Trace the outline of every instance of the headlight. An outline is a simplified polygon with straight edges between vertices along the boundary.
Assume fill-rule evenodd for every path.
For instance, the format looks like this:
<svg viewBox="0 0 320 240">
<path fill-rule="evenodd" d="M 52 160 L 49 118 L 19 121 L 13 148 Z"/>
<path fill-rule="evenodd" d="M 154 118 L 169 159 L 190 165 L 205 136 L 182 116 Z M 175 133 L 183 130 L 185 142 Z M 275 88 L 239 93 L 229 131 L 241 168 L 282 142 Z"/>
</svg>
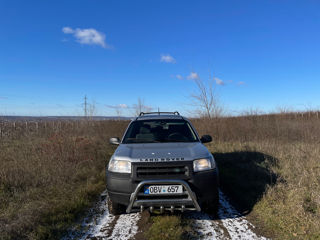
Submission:
<svg viewBox="0 0 320 240">
<path fill-rule="evenodd" d="M 213 169 L 217 166 L 215 166 L 215 162 L 213 158 L 204 158 L 202 159 L 194 160 L 193 163 L 194 172 L 195 172 L 203 171 Z"/>
<path fill-rule="evenodd" d="M 125 173 L 131 173 L 131 162 L 123 160 L 117 160 L 111 159 L 109 163 L 108 170 L 112 172 Z"/>
</svg>

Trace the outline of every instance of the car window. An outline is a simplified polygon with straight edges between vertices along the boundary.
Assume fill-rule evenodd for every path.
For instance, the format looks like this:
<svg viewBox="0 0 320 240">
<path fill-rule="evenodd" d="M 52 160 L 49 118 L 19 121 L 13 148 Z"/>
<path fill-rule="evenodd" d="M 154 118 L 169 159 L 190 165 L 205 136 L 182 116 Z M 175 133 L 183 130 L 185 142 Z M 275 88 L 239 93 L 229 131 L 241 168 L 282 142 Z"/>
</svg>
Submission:
<svg viewBox="0 0 320 240">
<path fill-rule="evenodd" d="M 198 141 L 198 139 L 192 128 L 188 122 L 184 120 L 177 120 L 174 119 L 170 120 L 141 120 L 132 122 L 129 127 L 126 133 L 124 138 L 123 143 L 143 143 L 166 142 L 193 142 Z"/>
</svg>

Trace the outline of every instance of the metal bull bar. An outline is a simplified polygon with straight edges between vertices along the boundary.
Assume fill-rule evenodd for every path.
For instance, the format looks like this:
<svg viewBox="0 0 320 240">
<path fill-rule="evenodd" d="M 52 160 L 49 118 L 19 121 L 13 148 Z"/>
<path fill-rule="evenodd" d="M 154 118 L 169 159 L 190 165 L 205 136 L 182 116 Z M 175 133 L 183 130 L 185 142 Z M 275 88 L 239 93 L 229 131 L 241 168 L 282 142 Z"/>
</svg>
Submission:
<svg viewBox="0 0 320 240">
<path fill-rule="evenodd" d="M 146 205 L 151 207 L 150 208 L 151 212 L 154 208 L 154 205 L 159 206 L 160 206 L 160 210 L 163 211 L 164 207 L 161 205 L 170 205 L 170 210 L 172 211 L 174 210 L 174 206 L 180 205 L 182 207 L 180 208 L 175 208 L 178 210 L 187 210 L 189 209 L 184 206 L 188 204 L 193 204 L 194 208 L 189 210 L 194 210 L 201 211 L 201 209 L 197 201 L 196 196 L 192 190 L 187 182 L 182 180 L 146 180 L 139 183 L 135 190 L 131 195 L 129 204 L 126 210 L 127 214 L 131 212 L 133 207 L 141 207 L 141 209 L 143 209 L 145 204 Z M 139 194 L 141 189 L 146 185 L 150 185 L 151 184 L 178 184 L 183 186 L 186 191 L 188 198 L 180 199 L 149 199 L 137 200 L 137 198 Z"/>
</svg>

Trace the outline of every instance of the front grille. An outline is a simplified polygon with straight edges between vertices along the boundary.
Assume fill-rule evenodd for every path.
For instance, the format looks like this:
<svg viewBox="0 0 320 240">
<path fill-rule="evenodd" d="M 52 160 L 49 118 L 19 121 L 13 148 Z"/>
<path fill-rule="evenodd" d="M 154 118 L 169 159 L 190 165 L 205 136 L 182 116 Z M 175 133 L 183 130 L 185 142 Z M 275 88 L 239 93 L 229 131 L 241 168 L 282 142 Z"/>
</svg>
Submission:
<svg viewBox="0 0 320 240">
<path fill-rule="evenodd" d="M 144 177 L 163 176 L 185 176 L 187 172 L 187 167 L 185 166 L 174 166 L 172 167 L 137 167 L 137 177 Z"/>
<path fill-rule="evenodd" d="M 135 173 L 137 179 L 141 179 L 145 180 L 150 179 L 188 179 L 189 177 L 190 172 L 188 164 L 179 162 L 181 163 L 177 164 L 179 163 L 170 163 L 172 164 L 166 163 L 149 163 L 139 164 L 135 165 Z"/>
</svg>

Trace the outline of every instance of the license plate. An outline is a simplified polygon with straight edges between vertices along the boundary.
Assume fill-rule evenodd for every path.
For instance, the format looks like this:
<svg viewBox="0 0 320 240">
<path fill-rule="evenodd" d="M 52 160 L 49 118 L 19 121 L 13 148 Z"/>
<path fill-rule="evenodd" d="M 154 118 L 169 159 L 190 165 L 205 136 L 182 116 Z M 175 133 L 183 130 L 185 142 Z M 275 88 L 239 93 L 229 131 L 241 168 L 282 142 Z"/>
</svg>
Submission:
<svg viewBox="0 0 320 240">
<path fill-rule="evenodd" d="M 150 186 L 145 186 L 144 190 L 144 194 L 170 194 L 183 193 L 183 190 L 182 185 L 154 185 Z"/>
</svg>

